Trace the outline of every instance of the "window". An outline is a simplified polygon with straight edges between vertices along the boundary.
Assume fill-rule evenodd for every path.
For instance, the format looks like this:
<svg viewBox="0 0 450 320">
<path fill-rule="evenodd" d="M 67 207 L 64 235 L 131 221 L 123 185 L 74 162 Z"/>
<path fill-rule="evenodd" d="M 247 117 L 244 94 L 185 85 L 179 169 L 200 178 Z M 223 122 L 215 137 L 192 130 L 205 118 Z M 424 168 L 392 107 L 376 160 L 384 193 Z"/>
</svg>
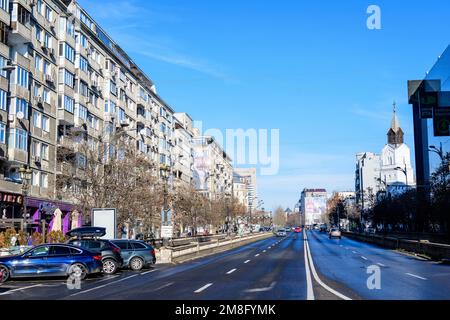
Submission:
<svg viewBox="0 0 450 320">
<path fill-rule="evenodd" d="M 71 252 L 70 248 L 62 246 L 52 246 L 51 248 L 50 255 L 61 255 L 68 256 L 72 253 Z"/>
<path fill-rule="evenodd" d="M 2 44 L 7 44 L 8 42 L 8 27 L 5 23 L 1 22 L 0 23 L 0 42 L 4 43 Z"/>
<path fill-rule="evenodd" d="M 41 144 L 40 157 L 44 160 L 48 160 L 49 158 L 49 154 L 48 149 L 49 151 L 49 146 L 43 143 Z"/>
<path fill-rule="evenodd" d="M 74 35 L 74 24 L 70 21 L 67 19 L 66 22 L 66 30 L 67 34 L 73 37 L 74 37 L 75 33 Z"/>
<path fill-rule="evenodd" d="M 80 33 L 82 34 L 79 34 L 77 39 L 79 44 L 81 44 L 83 48 L 87 48 L 88 46 L 88 42 L 87 38 L 84 34 Z"/>
<path fill-rule="evenodd" d="M 27 132 L 24 130 L 16 128 L 15 131 L 15 145 L 14 143 L 15 148 L 25 151 L 27 151 Z"/>
<path fill-rule="evenodd" d="M 3 68 L 3 67 L 7 65 L 7 59 L 0 55 L 0 75 L 6 78 L 7 76 L 7 71 L 1 69 Z"/>
<path fill-rule="evenodd" d="M 49 246 L 42 246 L 44 247 L 39 247 L 30 252 L 30 256 L 34 257 L 47 256 L 49 252 Z"/>
<path fill-rule="evenodd" d="M 44 44 L 46 48 L 51 48 L 52 44 L 51 37 L 47 32 L 45 32 L 44 37 Z"/>
<path fill-rule="evenodd" d="M 88 62 L 84 57 L 80 56 L 79 59 L 79 68 L 83 71 L 87 73 L 88 71 Z"/>
<path fill-rule="evenodd" d="M 37 40 L 40 42 L 42 41 L 42 30 L 40 26 L 36 25 L 36 31 L 35 35 Z"/>
<path fill-rule="evenodd" d="M 75 50 L 70 46 L 66 43 L 62 43 L 60 46 L 60 54 L 61 56 L 64 55 L 66 59 L 72 62 L 73 64 L 75 61 Z"/>
<path fill-rule="evenodd" d="M 35 57 L 35 69 L 38 70 L 42 71 L 42 57 L 36 54 Z"/>
<path fill-rule="evenodd" d="M 18 11 L 17 16 L 17 20 L 22 24 L 29 28 L 30 25 L 30 12 L 27 11 L 24 7 L 19 4 L 18 5 L 17 9 Z"/>
<path fill-rule="evenodd" d="M 118 117 L 120 121 L 122 121 L 126 119 L 126 115 L 124 110 L 121 108 L 119 108 Z"/>
<path fill-rule="evenodd" d="M 76 87 L 75 86 L 75 75 L 71 73 L 65 69 L 60 69 L 60 78 L 62 82 L 63 83 L 72 88 Z"/>
<path fill-rule="evenodd" d="M 42 130 L 46 131 L 44 132 L 49 132 L 49 117 L 48 117 L 44 115 L 42 115 Z"/>
<path fill-rule="evenodd" d="M 84 83 L 86 82 L 80 80 L 79 91 L 80 94 L 85 97 L 89 97 L 89 92 L 87 83 Z"/>
<path fill-rule="evenodd" d="M 37 0 L 37 8 L 38 14 L 39 12 L 42 16 L 43 14 L 43 1 L 41 0 Z"/>
<path fill-rule="evenodd" d="M 88 116 L 87 114 L 88 112 L 86 107 L 80 104 L 79 103 L 77 110 L 77 116 L 81 119 L 85 121 L 87 121 Z"/>
<path fill-rule="evenodd" d="M 65 95 L 64 96 L 64 109 L 69 112 L 72 113 L 74 113 L 74 99 L 71 98 Z"/>
<path fill-rule="evenodd" d="M 5 144 L 6 140 L 6 124 L 2 122 L 0 122 L 0 143 Z"/>
<path fill-rule="evenodd" d="M 49 7 L 47 4 L 45 11 L 45 17 L 47 21 L 52 22 L 53 12 Z"/>
<path fill-rule="evenodd" d="M 1 7 L 4 11 L 9 12 L 9 0 L 0 0 L 0 9 Z"/>
<path fill-rule="evenodd" d="M 116 105 L 114 102 L 106 100 L 105 103 L 105 113 L 115 113 Z"/>
<path fill-rule="evenodd" d="M 38 128 L 41 128 L 42 121 L 42 117 L 41 113 L 34 111 L 33 114 L 33 125 Z"/>
<path fill-rule="evenodd" d="M 24 116 L 25 120 L 28 116 L 28 104 L 26 100 L 18 98 L 16 98 L 16 115 L 18 112 L 22 112 Z"/>
<path fill-rule="evenodd" d="M 80 10 L 80 20 L 91 29 L 93 28 L 93 24 L 91 20 L 87 17 L 85 13 Z"/>
<path fill-rule="evenodd" d="M 49 75 L 51 75 L 51 67 L 50 63 L 46 60 L 44 60 L 43 67 L 44 65 L 43 70 L 44 74 Z"/>
<path fill-rule="evenodd" d="M 7 100 L 7 92 L 4 91 L 0 89 L 0 110 L 5 110 L 6 112 Z"/>
<path fill-rule="evenodd" d="M 48 188 L 48 175 L 46 173 L 42 173 L 41 171 L 40 176 L 40 186 L 43 188 Z"/>
<path fill-rule="evenodd" d="M 47 88 L 43 88 L 43 93 L 42 97 L 44 102 L 49 104 L 50 102 L 49 103 L 50 97 L 49 99 L 50 94 L 48 89 Z"/>
<path fill-rule="evenodd" d="M 116 84 L 112 81 L 110 81 L 110 91 L 112 94 L 117 96 L 117 88 Z"/>
<path fill-rule="evenodd" d="M 29 72 L 26 70 L 18 66 L 16 69 L 16 84 L 28 89 L 29 79 Z"/>
</svg>

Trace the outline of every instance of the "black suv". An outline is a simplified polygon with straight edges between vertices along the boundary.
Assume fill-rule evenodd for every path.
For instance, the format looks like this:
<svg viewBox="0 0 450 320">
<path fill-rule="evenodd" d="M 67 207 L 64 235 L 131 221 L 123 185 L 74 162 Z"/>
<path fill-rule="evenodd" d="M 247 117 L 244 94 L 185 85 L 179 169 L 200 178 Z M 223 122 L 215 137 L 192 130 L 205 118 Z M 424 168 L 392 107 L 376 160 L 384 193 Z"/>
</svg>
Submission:
<svg viewBox="0 0 450 320">
<path fill-rule="evenodd" d="M 66 234 L 70 237 L 75 237 L 66 243 L 80 247 L 92 252 L 102 254 L 103 272 L 106 274 L 112 274 L 116 273 L 118 269 L 122 267 L 123 263 L 123 260 L 121 256 L 121 249 L 110 241 L 108 240 L 97 238 L 104 236 L 106 233 L 105 228 L 95 227 L 83 227 L 81 228 L 73 229 Z"/>
</svg>

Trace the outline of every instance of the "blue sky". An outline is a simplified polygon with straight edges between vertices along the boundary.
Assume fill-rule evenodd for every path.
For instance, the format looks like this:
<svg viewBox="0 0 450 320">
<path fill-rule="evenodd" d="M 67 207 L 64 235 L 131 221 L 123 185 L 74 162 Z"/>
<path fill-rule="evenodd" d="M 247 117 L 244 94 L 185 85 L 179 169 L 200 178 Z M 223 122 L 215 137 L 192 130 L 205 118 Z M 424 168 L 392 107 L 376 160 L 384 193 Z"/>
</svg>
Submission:
<svg viewBox="0 0 450 320">
<path fill-rule="evenodd" d="M 406 134 L 406 143 L 411 147 L 413 161 L 412 111 L 407 102 L 407 79 L 422 79 L 449 43 L 448 35 L 450 3 L 446 0 L 415 1 L 401 0 L 292 1 L 236 0 L 221 1 L 201 0 L 192 1 L 180 0 L 149 1 L 127 0 L 78 0 L 91 15 L 129 54 L 157 85 L 158 92 L 176 111 L 187 112 L 196 120 L 202 120 L 204 128 L 235 129 L 280 129 L 280 170 L 276 176 L 258 176 L 258 190 L 268 210 L 278 205 L 293 207 L 304 187 L 323 187 L 329 190 L 354 190 L 355 153 L 363 151 L 380 152 L 386 141 L 386 134 L 392 114 L 392 102 L 396 101 L 401 125 Z M 367 6 L 375 4 L 381 8 L 382 30 L 370 30 L 366 28 Z M 450 147 L 449 139 L 441 139 L 446 150 Z M 438 161 L 431 155 L 433 166 Z"/>
</svg>

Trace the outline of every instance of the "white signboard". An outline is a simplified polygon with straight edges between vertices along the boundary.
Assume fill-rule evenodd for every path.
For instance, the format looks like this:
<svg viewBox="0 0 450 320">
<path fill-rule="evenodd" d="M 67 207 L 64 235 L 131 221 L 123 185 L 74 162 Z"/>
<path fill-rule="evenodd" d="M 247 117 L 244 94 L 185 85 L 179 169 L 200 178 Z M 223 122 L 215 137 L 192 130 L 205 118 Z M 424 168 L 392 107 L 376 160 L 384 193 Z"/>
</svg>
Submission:
<svg viewBox="0 0 450 320">
<path fill-rule="evenodd" d="M 106 234 L 101 238 L 106 239 L 116 239 L 117 226 L 116 219 L 116 209 L 106 208 L 103 209 L 97 208 L 92 210 L 92 226 L 97 227 L 102 227 L 106 228 Z"/>
<path fill-rule="evenodd" d="M 161 238 L 172 238 L 173 236 L 173 226 L 162 226 L 161 229 Z"/>
</svg>

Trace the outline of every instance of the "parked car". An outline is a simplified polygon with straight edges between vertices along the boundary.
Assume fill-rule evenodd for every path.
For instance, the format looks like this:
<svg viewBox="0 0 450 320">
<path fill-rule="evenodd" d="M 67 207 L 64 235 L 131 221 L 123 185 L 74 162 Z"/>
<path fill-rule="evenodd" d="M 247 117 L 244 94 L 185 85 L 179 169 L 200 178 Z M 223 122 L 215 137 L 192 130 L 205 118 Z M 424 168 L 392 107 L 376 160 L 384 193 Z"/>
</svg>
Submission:
<svg viewBox="0 0 450 320">
<path fill-rule="evenodd" d="M 114 274 L 122 267 L 123 261 L 120 248 L 113 244 L 110 240 L 100 239 L 97 237 L 105 236 L 106 232 L 105 228 L 91 227 L 84 227 L 71 230 L 66 234 L 70 237 L 77 237 L 73 239 L 70 239 L 67 243 L 102 255 L 103 271 L 106 274 Z"/>
<path fill-rule="evenodd" d="M 82 280 L 88 275 L 101 272 L 103 268 L 102 259 L 101 255 L 75 246 L 64 244 L 43 244 L 32 248 L 22 254 L 9 256 L 0 258 L 0 284 L 10 279 L 25 277 L 74 276 Z"/>
<path fill-rule="evenodd" d="M 135 240 L 112 240 L 111 242 L 117 246 L 121 249 L 121 256 L 123 260 L 123 264 L 122 267 L 126 268 L 128 267 L 135 271 L 141 270 L 144 267 L 152 265 L 156 263 L 156 257 L 154 248 L 148 244 L 143 241 Z"/>
<path fill-rule="evenodd" d="M 331 228 L 329 234 L 329 238 L 331 239 L 335 237 L 339 238 L 340 240 L 342 236 L 341 235 L 341 231 L 337 228 Z"/>
<path fill-rule="evenodd" d="M 286 231 L 283 229 L 281 229 L 277 231 L 276 236 L 279 237 L 286 237 L 287 235 Z"/>
</svg>

